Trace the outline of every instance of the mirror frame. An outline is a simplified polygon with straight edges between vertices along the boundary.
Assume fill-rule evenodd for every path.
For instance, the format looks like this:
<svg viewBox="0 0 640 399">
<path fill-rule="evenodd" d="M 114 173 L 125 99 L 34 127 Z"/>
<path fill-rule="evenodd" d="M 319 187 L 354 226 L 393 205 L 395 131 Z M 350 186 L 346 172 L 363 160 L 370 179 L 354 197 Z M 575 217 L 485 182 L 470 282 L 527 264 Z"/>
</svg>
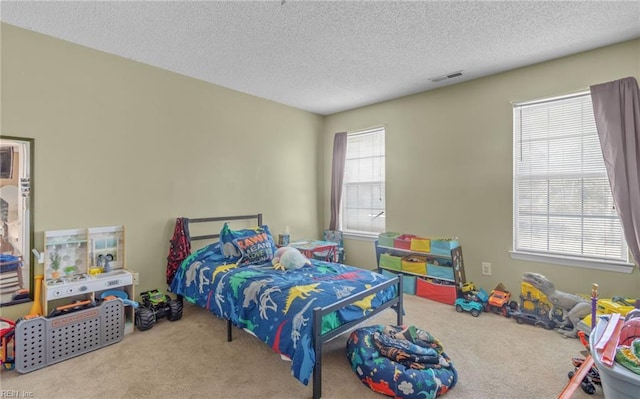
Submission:
<svg viewBox="0 0 640 399">
<path fill-rule="evenodd" d="M 18 148 L 17 154 L 27 157 L 26 162 L 19 157 L 15 159 L 15 152 L 11 152 L 10 167 L 11 173 L 17 173 L 17 178 L 0 178 L 0 198 L 4 199 L 8 190 L 11 194 L 11 198 L 6 198 L 16 202 L 22 201 L 22 212 L 18 209 L 17 223 L 19 228 L 12 231 L 9 226 L 9 215 L 2 216 L 5 220 L 0 220 L 1 225 L 0 232 L 3 238 L 8 237 L 9 244 L 20 242 L 19 248 L 11 247 L 13 254 L 22 256 L 22 264 L 19 270 L 19 278 L 22 284 L 12 295 L 11 301 L 3 299 L 6 294 L 0 295 L 0 307 L 28 302 L 34 300 L 34 288 L 35 260 L 32 254 L 34 247 L 34 160 L 35 156 L 34 149 L 34 138 L 7 136 L 2 135 L 0 139 L 0 148 L 11 147 Z M 5 186 L 12 186 L 17 183 L 16 189 L 2 190 Z M 13 170 L 17 165 L 17 171 Z M 6 152 L 4 155 L 6 163 Z"/>
</svg>

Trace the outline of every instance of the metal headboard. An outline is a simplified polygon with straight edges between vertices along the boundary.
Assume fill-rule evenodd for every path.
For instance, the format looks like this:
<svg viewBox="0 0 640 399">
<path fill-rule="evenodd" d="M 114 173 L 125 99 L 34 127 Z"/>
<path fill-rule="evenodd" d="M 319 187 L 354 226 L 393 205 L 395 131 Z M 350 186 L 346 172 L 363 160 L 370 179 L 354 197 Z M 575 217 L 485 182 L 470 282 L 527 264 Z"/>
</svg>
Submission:
<svg viewBox="0 0 640 399">
<path fill-rule="evenodd" d="M 189 225 L 192 223 L 215 222 L 223 222 L 237 220 L 246 220 L 257 219 L 258 226 L 262 226 L 262 213 L 257 213 L 259 214 L 233 216 L 217 217 L 195 218 L 185 218 L 186 222 L 186 226 L 187 233 L 189 233 Z M 195 236 L 191 236 L 188 234 L 189 240 L 192 241 L 210 239 L 214 239 L 219 238 L 220 234 L 212 234 Z"/>
</svg>

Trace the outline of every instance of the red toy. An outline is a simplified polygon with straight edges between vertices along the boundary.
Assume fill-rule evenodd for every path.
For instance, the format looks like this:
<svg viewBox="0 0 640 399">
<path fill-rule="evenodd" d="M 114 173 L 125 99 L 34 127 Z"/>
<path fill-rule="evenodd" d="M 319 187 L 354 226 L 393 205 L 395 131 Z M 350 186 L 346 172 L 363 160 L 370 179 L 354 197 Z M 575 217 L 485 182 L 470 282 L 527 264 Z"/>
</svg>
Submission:
<svg viewBox="0 0 640 399">
<path fill-rule="evenodd" d="M 4 368 L 9 370 L 13 369 L 15 364 L 15 360 L 13 355 L 14 351 L 12 344 L 13 339 L 15 335 L 15 322 L 4 318 L 0 318 L 0 329 L 1 349 L 2 351 L 0 359 L 0 363 Z M 11 353 L 11 356 L 8 354 Z"/>
</svg>

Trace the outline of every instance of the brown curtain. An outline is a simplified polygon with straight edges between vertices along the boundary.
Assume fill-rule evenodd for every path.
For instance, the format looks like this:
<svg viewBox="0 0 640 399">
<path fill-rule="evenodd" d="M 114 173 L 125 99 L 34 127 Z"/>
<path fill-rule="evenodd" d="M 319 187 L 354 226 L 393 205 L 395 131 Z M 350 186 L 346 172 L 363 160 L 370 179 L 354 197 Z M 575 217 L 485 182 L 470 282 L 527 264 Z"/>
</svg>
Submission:
<svg viewBox="0 0 640 399">
<path fill-rule="evenodd" d="M 619 215 L 627 244 L 636 264 L 640 263 L 640 89 L 635 78 L 629 77 L 623 79 L 596 85 L 590 87 L 596 124 L 615 205 Z"/>
<path fill-rule="evenodd" d="M 331 218 L 329 228 L 331 230 L 338 230 L 338 226 L 340 210 L 340 205 L 342 194 L 342 187 L 343 183 L 346 158 L 347 138 L 347 133 L 345 132 L 335 133 L 334 139 L 332 167 L 331 190 Z"/>
</svg>

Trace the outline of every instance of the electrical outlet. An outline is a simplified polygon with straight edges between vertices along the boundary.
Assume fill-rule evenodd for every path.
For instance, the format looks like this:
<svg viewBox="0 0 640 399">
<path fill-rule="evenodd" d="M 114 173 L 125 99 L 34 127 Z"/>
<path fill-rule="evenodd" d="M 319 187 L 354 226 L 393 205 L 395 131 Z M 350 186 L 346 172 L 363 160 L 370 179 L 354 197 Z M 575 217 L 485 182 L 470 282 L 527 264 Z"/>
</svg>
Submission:
<svg viewBox="0 0 640 399">
<path fill-rule="evenodd" d="M 139 285 L 139 274 L 138 272 L 134 272 L 133 275 L 133 285 Z"/>
<path fill-rule="evenodd" d="M 491 263 L 487 262 L 482 262 L 482 274 L 490 276 L 492 274 L 491 267 Z"/>
</svg>

